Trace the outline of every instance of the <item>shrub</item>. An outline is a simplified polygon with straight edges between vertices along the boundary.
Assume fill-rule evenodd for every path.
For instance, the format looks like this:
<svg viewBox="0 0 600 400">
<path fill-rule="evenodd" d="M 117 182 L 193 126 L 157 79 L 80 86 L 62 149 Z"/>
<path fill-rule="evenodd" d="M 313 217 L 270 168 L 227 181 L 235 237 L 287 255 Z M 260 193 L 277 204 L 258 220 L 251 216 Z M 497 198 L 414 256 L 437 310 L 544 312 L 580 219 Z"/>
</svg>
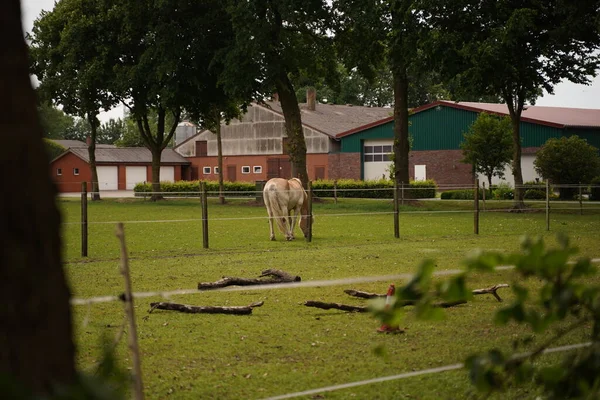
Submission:
<svg viewBox="0 0 600 400">
<path fill-rule="evenodd" d="M 365 181 L 346 179 L 341 179 L 337 181 L 337 197 L 344 198 L 393 198 L 394 181 L 384 179 Z M 435 198 L 437 186 L 433 180 L 428 180 L 424 181 L 412 181 L 408 187 L 405 187 L 404 194 L 404 199 L 429 198 Z M 322 197 L 334 197 L 334 180 L 318 180 L 311 183 L 315 196 Z"/>
<path fill-rule="evenodd" d="M 452 190 L 446 191 L 441 193 L 441 200 L 474 200 L 474 189 L 464 189 L 462 190 Z M 483 199 L 483 190 L 479 190 L 479 199 Z M 488 190 L 486 190 L 486 198 L 489 198 L 491 196 L 491 192 Z"/>
<path fill-rule="evenodd" d="M 546 199 L 546 191 L 541 189 L 526 189 L 524 194 L 524 198 L 526 199 L 535 200 L 542 200 Z"/>
<path fill-rule="evenodd" d="M 514 191 L 510 184 L 506 183 L 499 183 L 492 191 L 492 195 L 494 199 L 499 200 L 510 200 L 514 199 Z"/>
<path fill-rule="evenodd" d="M 188 194 L 193 193 L 197 194 L 200 190 L 200 181 L 188 181 L 166 182 L 160 182 L 161 192 L 170 193 L 174 196 L 185 196 Z M 256 194 L 256 187 L 255 183 L 245 182 L 224 182 L 224 193 L 230 195 L 251 197 Z M 145 183 L 138 183 L 134 188 L 134 193 L 139 196 L 152 192 L 152 184 L 147 182 Z M 206 188 L 209 197 L 214 197 L 218 196 L 219 189 L 219 185 L 218 181 L 206 181 Z"/>
</svg>

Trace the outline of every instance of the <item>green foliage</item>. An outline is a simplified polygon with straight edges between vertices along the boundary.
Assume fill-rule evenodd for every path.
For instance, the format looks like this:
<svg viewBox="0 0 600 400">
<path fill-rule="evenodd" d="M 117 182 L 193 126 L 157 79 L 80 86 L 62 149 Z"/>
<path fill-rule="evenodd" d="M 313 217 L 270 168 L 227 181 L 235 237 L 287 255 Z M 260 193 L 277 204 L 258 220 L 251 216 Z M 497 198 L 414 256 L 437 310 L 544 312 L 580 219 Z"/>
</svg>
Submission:
<svg viewBox="0 0 600 400">
<path fill-rule="evenodd" d="M 166 194 L 170 193 L 169 196 L 189 196 L 187 195 L 199 196 L 200 188 L 200 181 L 184 181 L 170 182 L 164 181 L 160 183 L 160 190 Z M 256 195 L 256 184 L 247 182 L 224 182 L 224 186 L 223 190 L 225 194 L 229 193 L 231 195 L 243 197 Z M 148 183 L 137 183 L 134 188 L 135 196 L 142 196 L 146 193 L 152 193 L 152 184 Z M 219 192 L 219 181 L 205 181 L 206 187 L 209 197 L 217 196 Z"/>
<path fill-rule="evenodd" d="M 399 289 L 396 301 L 407 298 L 418 299 L 415 309 L 417 315 L 428 315 L 435 296 L 445 300 L 460 299 L 468 300 L 470 296 L 465 284 L 466 278 L 475 273 L 484 272 L 494 272 L 497 265 L 515 265 L 515 276 L 511 286 L 514 296 L 513 302 L 497 311 L 494 320 L 499 326 L 514 323 L 527 326 L 534 335 L 552 331 L 549 339 L 537 344 L 532 337 L 515 340 L 512 348 L 516 351 L 525 344 L 535 344 L 534 350 L 524 354 L 508 354 L 497 348 L 469 356 L 465 363 L 472 383 L 481 391 L 487 393 L 506 390 L 512 383 L 534 383 L 540 386 L 548 399 L 597 398 L 600 394 L 600 365 L 597 361 L 600 357 L 600 286 L 589 284 L 588 278 L 597 276 L 598 269 L 589 258 L 580 258 L 570 263 L 571 258 L 577 254 L 577 248 L 570 246 L 567 236 L 557 235 L 558 248 L 546 248 L 543 239 L 523 238 L 521 253 L 506 254 L 497 252 L 480 252 L 465 260 L 466 272 L 437 285 L 436 290 L 432 291 L 431 278 L 432 262 L 425 262 L 411 281 Z M 585 328 L 593 344 L 565 355 L 558 365 L 542 366 L 536 360 L 558 340 L 574 332 L 580 332 Z M 399 308 L 393 311 L 379 310 L 376 315 L 384 321 L 391 319 L 400 312 Z M 541 282 L 541 288 L 536 292 L 531 291 L 527 283 L 528 278 Z"/>
<path fill-rule="evenodd" d="M 57 143 L 52 140 L 44 138 L 44 143 L 49 159 L 49 161 L 51 161 L 67 150 L 65 147 Z"/>
<path fill-rule="evenodd" d="M 511 185 L 507 183 L 502 182 L 495 186 L 497 187 L 492 188 L 492 198 L 496 200 L 509 200 L 514 199 L 514 190 L 511 186 Z"/>
<path fill-rule="evenodd" d="M 510 118 L 507 117 L 501 118 L 484 112 L 479 114 L 477 118 L 469 128 L 468 132 L 464 136 L 464 140 L 460 146 L 463 152 L 463 158 L 462 162 L 473 165 L 476 172 L 486 176 L 491 187 L 492 177 L 497 175 L 501 180 L 504 176 L 505 167 L 512 161 L 513 154 L 512 130 Z"/>
<path fill-rule="evenodd" d="M 366 181 L 346 179 L 337 180 L 337 197 L 344 198 L 393 198 L 393 194 L 394 182 L 390 180 L 370 180 Z M 409 186 L 404 189 L 404 199 L 431 198 L 435 198 L 437 186 L 434 180 L 428 180 L 424 181 L 411 181 Z M 318 180 L 311 183 L 315 196 L 320 197 L 334 197 L 334 180 Z"/>
<path fill-rule="evenodd" d="M 587 143 L 586 139 L 581 139 L 576 135 L 568 137 L 554 138 L 549 139 L 536 154 L 534 165 L 536 172 L 553 183 L 559 185 L 560 199 L 572 199 L 577 189 L 572 187 L 561 187 L 560 184 L 570 184 L 587 183 L 600 174 L 600 157 L 597 148 Z"/>
<path fill-rule="evenodd" d="M 74 118 L 66 114 L 61 110 L 46 102 L 42 102 L 37 108 L 40 121 L 45 137 L 51 139 L 68 139 L 68 133 L 72 130 L 75 123 Z"/>
<path fill-rule="evenodd" d="M 441 200 L 474 200 L 474 189 L 462 189 L 460 190 L 448 190 L 441 193 Z M 483 199 L 483 191 L 480 191 L 479 196 L 480 199 Z M 486 198 L 489 198 L 488 195 L 486 195 Z M 491 192 L 487 189 L 489 194 Z"/>
</svg>

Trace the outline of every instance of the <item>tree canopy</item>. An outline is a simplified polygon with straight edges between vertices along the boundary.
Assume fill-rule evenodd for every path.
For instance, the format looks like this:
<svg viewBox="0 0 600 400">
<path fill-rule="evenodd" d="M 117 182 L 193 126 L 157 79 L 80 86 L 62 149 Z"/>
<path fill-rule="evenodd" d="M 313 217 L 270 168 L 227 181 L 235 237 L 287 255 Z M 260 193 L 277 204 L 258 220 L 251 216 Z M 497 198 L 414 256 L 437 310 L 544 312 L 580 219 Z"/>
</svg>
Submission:
<svg viewBox="0 0 600 400">
<path fill-rule="evenodd" d="M 569 184 L 590 183 L 592 179 L 600 175 L 600 159 L 599 150 L 595 147 L 589 144 L 586 140 L 575 135 L 568 137 L 552 138 L 547 141 L 536 154 L 536 158 L 534 162 L 534 166 L 536 170 L 543 178 L 548 179 L 554 184 Z M 559 187 L 561 198 L 572 199 L 575 189 L 567 186 L 563 187 Z"/>
<path fill-rule="evenodd" d="M 489 188 L 492 184 L 492 177 L 496 176 L 503 179 L 506 165 L 508 165 L 512 159 L 512 146 L 511 123 L 510 118 L 506 117 L 501 118 L 484 112 L 482 112 L 470 127 L 468 132 L 464 134 L 464 140 L 460 146 L 463 152 L 463 162 L 472 164 L 475 172 L 485 175 L 488 180 Z"/>
<path fill-rule="evenodd" d="M 454 81 L 458 92 L 480 95 L 500 96 L 507 105 L 512 122 L 514 151 L 512 168 L 515 182 L 515 206 L 523 207 L 523 192 L 522 187 L 520 117 L 527 102 L 534 103 L 544 90 L 552 94 L 554 86 L 564 78 L 576 83 L 588 84 L 600 65 L 600 29 L 597 17 L 600 10 L 600 0 L 584 0 L 576 3 L 566 0 L 552 2 L 499 0 L 467 1 L 441 0 L 424 0 L 425 8 L 424 18 L 432 28 L 432 34 L 425 47 L 429 62 L 441 71 L 445 79 Z"/>
</svg>

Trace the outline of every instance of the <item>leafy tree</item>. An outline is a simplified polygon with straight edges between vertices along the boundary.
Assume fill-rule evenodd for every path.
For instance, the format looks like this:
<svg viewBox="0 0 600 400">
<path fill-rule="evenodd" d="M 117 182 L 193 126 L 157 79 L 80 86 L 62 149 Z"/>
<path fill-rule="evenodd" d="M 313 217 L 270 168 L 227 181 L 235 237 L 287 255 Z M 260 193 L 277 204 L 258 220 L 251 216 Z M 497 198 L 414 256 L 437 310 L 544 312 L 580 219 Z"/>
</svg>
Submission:
<svg viewBox="0 0 600 400">
<path fill-rule="evenodd" d="M 513 340 L 514 355 L 495 348 L 486 352 L 469 356 L 465 364 L 472 382 L 481 391 L 488 394 L 505 390 L 509 385 L 525 383 L 539 385 L 549 399 L 585 399 L 599 398 L 600 389 L 600 286 L 590 283 L 590 278 L 598 276 L 598 269 L 589 258 L 581 258 L 573 262 L 568 261 L 577 253 L 577 249 L 569 245 L 568 237 L 558 235 L 558 248 L 547 249 L 542 239 L 525 238 L 522 243 L 522 253 L 507 254 L 492 252 L 481 252 L 465 261 L 467 271 L 448 280 L 434 283 L 432 277 L 435 266 L 432 260 L 424 261 L 411 281 L 396 290 L 395 300 L 391 308 L 386 308 L 383 303 L 374 304 L 375 312 L 384 323 L 397 323 L 402 317 L 402 304 L 407 300 L 415 303 L 414 312 L 419 318 L 439 318 L 444 311 L 432 305 L 438 296 L 447 302 L 472 299 L 472 294 L 465 284 L 472 273 L 494 272 L 497 265 L 515 265 L 515 275 L 511 287 L 515 295 L 513 303 L 497 311 L 494 320 L 499 325 L 514 323 L 526 325 L 531 329 L 533 335 L 550 332 L 548 339 L 536 342 L 534 335 Z M 545 351 L 571 333 L 586 331 L 591 341 L 590 345 L 571 351 L 557 363 L 541 365 L 536 362 Z M 533 291 L 527 287 L 526 280 L 540 281 L 541 289 Z M 527 353 L 518 354 L 525 345 L 534 349 Z"/>
<path fill-rule="evenodd" d="M 568 137 L 554 138 L 549 139 L 541 148 L 537 153 L 534 165 L 536 172 L 546 179 L 550 180 L 554 184 L 570 184 L 589 183 L 594 178 L 600 174 L 600 156 L 597 148 L 587 143 L 586 139 L 581 139 L 576 135 Z M 559 186 L 560 199 L 573 199 L 576 189 L 573 187 L 564 186 Z"/>
<path fill-rule="evenodd" d="M 74 140 L 78 140 L 86 143 L 88 138 L 91 138 L 91 128 L 89 124 L 85 119 L 79 118 L 75 118 L 73 125 L 65 132 L 64 139 Z"/>
<path fill-rule="evenodd" d="M 468 132 L 464 136 L 464 140 L 460 146 L 463 152 L 463 158 L 462 162 L 467 163 L 472 165 L 476 173 L 480 173 L 486 176 L 488 180 L 489 188 L 492 184 L 492 177 L 496 176 L 503 179 L 506 165 L 508 165 L 512 159 L 512 147 L 511 122 L 508 117 L 500 118 L 487 113 L 480 113 L 478 117 L 470 127 Z"/>
<path fill-rule="evenodd" d="M 52 140 L 44 138 L 44 145 L 49 161 L 51 161 L 66 151 L 68 149 L 63 146 L 57 143 Z"/>
<path fill-rule="evenodd" d="M 335 75 L 337 66 L 332 48 L 332 40 L 329 35 L 331 22 L 329 8 L 325 0 L 285 0 L 277 1 L 251 0 L 227 0 L 227 7 L 234 29 L 235 41 L 224 55 L 224 69 L 221 80 L 227 93 L 239 99 L 262 99 L 265 93 L 270 94 L 275 90 L 278 94 L 285 120 L 285 127 L 288 140 L 288 149 L 292 167 L 292 175 L 299 177 L 306 186 L 308 179 L 306 167 L 306 143 L 304 137 L 300 112 L 293 82 L 294 76 L 298 76 L 302 73 L 312 77 L 327 77 Z"/>
<path fill-rule="evenodd" d="M 71 130 L 74 124 L 74 118 L 66 114 L 61 110 L 53 106 L 47 102 L 42 102 L 36 107 L 44 135 L 44 137 L 51 139 L 66 139 L 69 131 Z"/>
<path fill-rule="evenodd" d="M 107 41 L 105 17 L 101 10 L 101 3 L 91 0 L 61 0 L 55 4 L 54 10 L 47 12 L 42 12 L 41 16 L 35 21 L 32 33 L 28 37 L 30 42 L 31 70 L 41 83 L 40 90 L 47 98 L 51 98 L 54 103 L 62 105 L 65 112 L 85 119 L 89 125 L 90 138 L 88 149 L 92 179 L 92 200 L 100 200 L 95 153 L 95 148 L 97 133 L 100 123 L 97 117 L 100 111 L 110 109 L 117 102 L 105 86 L 112 73 L 109 62 L 114 49 L 113 42 Z M 82 134 L 81 128 L 72 133 Z"/>
<path fill-rule="evenodd" d="M 126 118 L 123 123 L 123 132 L 119 139 L 113 143 L 118 147 L 145 147 L 145 144 L 141 137 L 135 120 L 131 118 Z"/>
<path fill-rule="evenodd" d="M 600 6 L 599 0 L 586 0 L 576 3 L 566 0 L 551 2 L 527 1 L 523 2 L 487 0 L 482 1 L 468 0 L 459 2 L 452 0 L 432 1 L 424 0 L 424 18 L 433 29 L 432 41 L 426 51 L 432 64 L 441 70 L 445 78 L 454 79 L 460 92 L 478 95 L 500 95 L 507 106 L 512 123 L 513 137 L 513 172 L 515 184 L 515 208 L 524 208 L 522 183 L 520 119 L 527 102 L 533 103 L 542 93 L 542 89 L 552 94 L 554 85 L 564 79 L 581 84 L 588 84 L 600 65 L 600 26 L 597 19 Z"/>
<path fill-rule="evenodd" d="M 102 124 L 99 128 L 98 135 L 97 139 L 99 144 L 113 144 L 123 136 L 125 131 L 125 124 L 123 120 L 119 118 L 115 120 L 111 118 L 108 122 Z"/>
<path fill-rule="evenodd" d="M 408 158 L 409 148 L 408 118 L 409 96 L 410 88 L 419 77 L 423 71 L 418 61 L 420 57 L 419 42 L 427 31 L 417 7 L 417 2 L 399 0 L 381 1 L 335 0 L 333 6 L 338 19 L 336 30 L 336 40 L 345 64 L 350 68 L 355 68 L 371 82 L 376 75 L 376 71 L 386 68 L 391 72 L 391 80 L 394 96 L 394 142 L 393 146 L 395 163 L 394 177 L 398 185 L 404 182 L 409 182 L 409 162 Z"/>
</svg>

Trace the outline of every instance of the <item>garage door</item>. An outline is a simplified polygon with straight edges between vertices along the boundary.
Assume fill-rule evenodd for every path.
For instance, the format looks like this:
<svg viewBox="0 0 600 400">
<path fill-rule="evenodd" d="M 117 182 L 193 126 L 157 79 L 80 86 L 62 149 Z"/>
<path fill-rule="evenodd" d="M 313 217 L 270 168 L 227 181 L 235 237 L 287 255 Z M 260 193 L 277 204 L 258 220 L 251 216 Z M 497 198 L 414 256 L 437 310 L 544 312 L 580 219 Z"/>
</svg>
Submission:
<svg viewBox="0 0 600 400">
<path fill-rule="evenodd" d="M 133 190 L 137 183 L 141 183 L 147 181 L 147 167 L 143 166 L 126 166 L 126 190 Z"/>
<path fill-rule="evenodd" d="M 173 182 L 175 180 L 175 176 L 174 167 L 172 166 L 161 166 L 160 168 L 160 172 L 159 179 L 161 182 L 164 181 L 169 181 Z"/>
<path fill-rule="evenodd" d="M 98 166 L 97 169 L 98 178 L 99 186 L 99 190 L 118 190 L 118 166 Z"/>
</svg>

